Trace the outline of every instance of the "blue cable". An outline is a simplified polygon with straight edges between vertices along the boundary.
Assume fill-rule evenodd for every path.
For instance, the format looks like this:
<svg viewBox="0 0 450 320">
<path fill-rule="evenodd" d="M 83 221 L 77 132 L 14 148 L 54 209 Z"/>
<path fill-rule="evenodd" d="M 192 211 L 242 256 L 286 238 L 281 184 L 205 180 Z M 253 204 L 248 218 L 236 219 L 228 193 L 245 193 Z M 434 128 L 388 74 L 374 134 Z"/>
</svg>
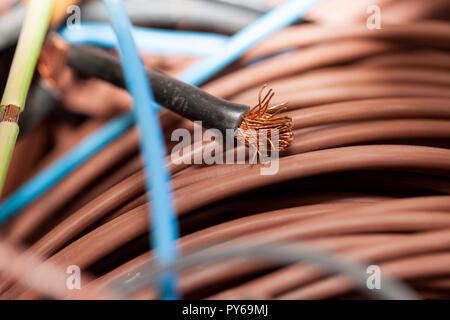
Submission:
<svg viewBox="0 0 450 320">
<path fill-rule="evenodd" d="M 263 38 L 258 36 L 259 28 L 262 33 L 265 29 L 265 36 L 271 35 L 269 31 L 274 32 L 287 25 L 288 23 L 300 18 L 308 9 L 323 0 L 290 0 L 274 9 L 232 37 L 226 46 L 216 55 L 209 58 L 205 58 L 180 75 L 179 79 L 197 86 L 202 83 L 202 79 L 207 79 L 208 75 L 220 69 L 210 62 L 215 60 L 218 65 L 225 66 L 223 61 L 230 63 L 244 53 L 248 47 L 250 47 Z M 63 168 L 56 163 L 52 165 L 47 169 L 48 173 L 44 177 L 50 181 L 49 183 L 41 183 L 41 173 L 35 177 L 23 186 L 14 194 L 5 200 L 0 206 L 0 215 L 9 217 L 32 202 L 72 170 L 66 168 L 76 168 L 90 157 L 82 158 L 66 155 L 64 163 L 66 167 Z M 102 149 L 104 146 L 113 141 L 116 136 L 110 132 L 111 138 L 105 143 L 98 143 L 93 135 L 85 139 L 80 145 L 92 140 L 89 144 L 93 149 L 91 156 Z M 287 15 L 286 12 L 291 14 L 289 21 L 280 20 L 280 16 Z M 252 44 L 244 44 L 240 37 L 245 37 L 248 41 L 252 41 Z M 266 26 L 261 26 L 261 21 L 265 21 L 265 23 L 278 23 Z M 205 64 L 211 65 L 211 71 L 204 67 Z M 119 134 L 126 131 L 124 125 L 122 130 Z M 284 15 L 276 13 L 280 10 Z M 238 46 L 241 51 L 237 50 Z"/>
<path fill-rule="evenodd" d="M 14 214 L 22 209 L 45 191 L 52 187 L 68 174 L 77 168 L 103 148 L 120 136 L 133 125 L 133 118 L 129 113 L 114 119 L 82 141 L 68 153 L 50 166 L 39 173 L 12 195 L 3 202 L 0 207 L 0 225 Z"/>
<path fill-rule="evenodd" d="M 165 161 L 166 154 L 164 141 L 157 114 L 156 104 L 144 66 L 136 48 L 131 31 L 132 29 L 131 23 L 126 13 L 125 6 L 122 0 L 104 0 L 115 32 L 118 40 L 123 68 L 127 87 L 134 100 L 133 112 L 140 131 L 141 150 L 144 156 L 144 165 L 146 176 L 147 194 L 152 207 L 152 213 L 150 217 L 153 226 L 151 234 L 158 264 L 165 265 L 175 262 L 178 256 L 176 241 L 178 237 L 178 231 L 177 220 L 173 205 L 169 174 Z M 161 293 L 164 299 L 178 299 L 176 278 L 175 274 L 165 274 L 161 281 Z"/>
<path fill-rule="evenodd" d="M 179 79 L 194 85 L 199 85 L 222 68 L 232 62 L 265 37 L 298 19 L 310 8 L 323 0 L 289 0 L 271 11 L 232 37 L 224 47 L 218 53 L 199 62 L 180 75 Z M 0 205 L 0 223 L 4 221 L 32 202 L 59 181 L 67 174 L 79 166 L 117 137 L 127 130 L 132 120 L 130 115 L 126 115 L 110 123 L 83 141 L 61 160 L 52 165 L 27 183 Z M 156 104 L 149 104 L 154 108 L 145 108 L 152 116 L 142 115 L 139 110 L 139 120 L 148 119 L 149 125 L 157 127 L 152 117 L 160 107 Z M 149 151 L 152 157 L 162 158 L 164 148 L 156 148 Z M 143 133 L 144 137 L 152 137 L 151 142 L 155 144 L 160 144 L 161 132 L 156 135 Z M 168 184 L 163 184 L 153 190 L 153 192 L 163 193 L 167 192 Z M 167 234 L 171 234 L 170 226 L 175 224 L 170 221 Z M 84 157 L 79 150 L 89 149 L 89 152 L 84 151 Z M 143 148 L 143 152 L 148 152 L 146 144 Z M 155 165 L 151 171 L 159 171 Z M 160 198 L 155 193 L 154 198 Z M 159 233 L 165 230 L 155 230 Z M 156 173 L 161 176 L 161 171 Z M 112 127 L 117 130 L 108 129 Z M 140 84 L 138 88 L 142 89 Z"/>
<path fill-rule="evenodd" d="M 238 58 L 256 44 L 275 32 L 289 25 L 302 17 L 308 11 L 323 0 L 289 0 L 280 5 L 234 35 L 220 52 L 220 54 L 212 55 L 201 60 L 179 75 L 180 80 L 193 85 L 199 85 Z"/>
<path fill-rule="evenodd" d="M 210 55 L 218 52 L 226 43 L 229 37 L 216 34 L 199 32 L 181 31 L 151 29 L 139 27 L 133 27 L 133 36 L 140 51 L 154 54 L 163 55 L 192 56 L 201 56 Z M 108 48 L 117 48 L 117 39 L 111 26 L 106 23 L 87 22 L 81 24 L 80 28 L 70 27 L 65 27 L 59 31 L 60 36 L 66 41 L 73 45 L 93 45 Z"/>
</svg>

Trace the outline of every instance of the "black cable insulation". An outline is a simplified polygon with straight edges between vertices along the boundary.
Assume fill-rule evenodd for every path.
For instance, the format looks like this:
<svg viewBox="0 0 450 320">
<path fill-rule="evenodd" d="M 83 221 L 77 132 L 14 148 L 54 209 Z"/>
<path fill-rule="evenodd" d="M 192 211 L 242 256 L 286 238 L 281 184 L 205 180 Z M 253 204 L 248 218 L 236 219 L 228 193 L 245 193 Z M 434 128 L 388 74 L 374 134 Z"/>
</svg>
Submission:
<svg viewBox="0 0 450 320">
<path fill-rule="evenodd" d="M 231 102 L 212 95 L 196 87 L 189 85 L 158 71 L 147 68 L 147 75 L 149 76 L 152 88 L 157 102 L 180 115 L 185 117 L 193 121 L 202 121 L 203 126 L 209 128 L 215 128 L 225 132 L 227 128 L 234 130 L 238 128 L 242 121 L 244 115 L 249 112 L 250 107 L 246 105 Z M 72 46 L 69 51 L 67 61 L 68 65 L 82 75 L 101 79 L 119 87 L 125 88 L 125 83 L 121 67 L 119 61 L 109 53 L 95 49 L 79 46 Z"/>
</svg>

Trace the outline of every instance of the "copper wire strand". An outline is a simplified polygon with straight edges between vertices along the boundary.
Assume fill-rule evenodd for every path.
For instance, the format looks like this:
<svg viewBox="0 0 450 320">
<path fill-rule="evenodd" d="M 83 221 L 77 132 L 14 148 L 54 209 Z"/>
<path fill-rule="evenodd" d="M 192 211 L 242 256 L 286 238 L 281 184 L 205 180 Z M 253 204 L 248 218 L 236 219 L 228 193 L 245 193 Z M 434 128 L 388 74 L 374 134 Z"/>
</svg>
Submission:
<svg viewBox="0 0 450 320">
<path fill-rule="evenodd" d="M 448 280 L 448 258 L 448 219 L 449 135 L 448 77 L 445 72 L 450 66 L 450 56 L 445 45 L 448 34 L 448 23 L 443 21 L 418 22 L 413 20 L 439 5 L 428 2 L 420 5 L 422 11 L 405 13 L 408 24 L 396 26 L 386 23 L 384 30 L 369 32 L 364 24 L 357 24 L 357 10 L 349 5 L 343 6 L 353 24 L 341 29 L 325 25 L 300 25 L 283 30 L 249 52 L 241 61 L 296 46 L 300 49 L 249 67 L 241 65 L 203 87 L 216 95 L 250 104 L 258 93 L 257 103 L 243 120 L 241 126 L 246 132 L 244 143 L 259 146 L 261 141 L 250 129 L 269 130 L 282 123 L 276 120 L 285 117 L 290 120 L 279 140 L 293 142 L 280 156 L 280 170 L 275 176 L 259 176 L 259 166 L 239 165 L 208 166 L 176 165 L 168 159 L 168 166 L 174 174 L 175 203 L 182 227 L 195 227 L 197 223 L 207 226 L 183 236 L 179 242 L 182 253 L 195 250 L 208 243 L 228 243 L 259 239 L 269 242 L 289 238 L 331 248 L 342 256 L 379 264 L 387 272 L 410 283 L 424 276 L 442 277 L 442 282 Z M 32 241 L 27 253 L 41 255 L 56 265 L 79 264 L 83 272 L 132 241 L 147 234 L 148 222 L 143 173 L 136 154 L 138 137 L 129 135 L 76 172 L 18 217 L 7 237 L 17 243 L 23 243 L 40 228 L 46 230 L 38 241 Z M 192 269 L 181 276 L 181 291 L 189 296 L 204 291 L 203 298 L 249 299 L 258 298 L 304 299 L 338 297 L 352 292 L 352 285 L 338 276 L 324 277 L 320 270 L 303 265 L 296 265 L 265 273 L 268 266 L 244 260 L 232 260 Z M 346 187 L 358 190 L 362 184 L 349 179 L 361 170 L 390 170 L 378 175 L 379 196 L 372 193 L 334 196 L 323 189 L 315 196 L 293 186 L 292 196 L 281 193 L 266 195 L 257 190 L 270 186 L 288 188 L 292 181 L 303 181 L 309 177 L 318 184 L 324 175 L 341 172 Z M 91 280 L 86 286 L 105 288 L 119 279 L 134 279 L 139 269 L 154 261 L 153 250 L 110 265 L 113 269 Z M 43 295 L 0 275 L 0 298 L 39 298 Z M 435 279 L 423 279 L 423 286 L 414 286 L 422 296 L 445 296 L 446 289 L 438 293 L 426 291 Z M 135 164 L 113 179 L 113 170 L 132 159 Z M 134 294 L 133 298 L 158 298 L 156 291 L 151 289 Z M 45 228 L 46 221 L 62 214 L 67 218 L 53 226 Z M 267 150 L 274 150 L 270 134 L 265 144 Z M 215 289 L 231 281 L 235 284 L 227 290 Z M 190 145 L 191 150 L 184 158 L 202 152 Z M 364 146 L 368 143 L 376 144 L 387 140 L 396 144 Z M 388 186 L 399 186 L 403 193 L 395 193 Z M 281 209 L 263 209 L 277 203 Z M 250 197 L 241 201 L 233 200 L 235 196 Z M 264 92 L 268 80 L 272 89 Z M 229 221 L 216 220 L 229 215 Z M 307 197 L 311 202 L 298 202 Z M 77 203 L 78 193 L 84 197 Z M 289 106 L 281 104 L 288 100 Z"/>
<path fill-rule="evenodd" d="M 293 140 L 292 123 L 292 119 L 286 116 L 279 116 L 277 115 L 287 109 L 287 102 L 272 106 L 270 106 L 270 102 L 275 95 L 274 89 L 269 89 L 262 99 L 264 89 L 268 86 L 265 83 L 261 88 L 258 94 L 258 102 L 248 113 L 243 116 L 243 120 L 237 131 L 236 138 L 251 149 L 255 150 L 254 157 L 257 153 L 261 156 L 261 151 L 272 151 L 276 150 L 281 151 L 287 148 Z M 278 139 L 277 148 L 272 140 L 273 129 L 277 131 Z M 260 139 L 263 132 L 264 139 Z M 254 163 L 254 158 L 250 163 Z"/>
</svg>

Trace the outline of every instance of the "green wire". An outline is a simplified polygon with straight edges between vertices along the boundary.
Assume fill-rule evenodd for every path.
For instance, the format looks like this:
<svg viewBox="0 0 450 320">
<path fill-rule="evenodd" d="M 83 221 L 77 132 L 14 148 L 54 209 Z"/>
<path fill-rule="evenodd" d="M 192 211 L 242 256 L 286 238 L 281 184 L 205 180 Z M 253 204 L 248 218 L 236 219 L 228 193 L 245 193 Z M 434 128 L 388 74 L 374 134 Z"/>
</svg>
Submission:
<svg viewBox="0 0 450 320">
<path fill-rule="evenodd" d="M 19 108 L 23 111 L 26 99 L 35 69 L 37 61 L 49 23 L 54 0 L 32 0 L 27 10 L 27 14 L 22 28 L 9 74 L 5 90 L 1 102 L 0 114 L 8 104 Z M 1 193 L 17 137 L 19 130 L 17 123 L 4 121 L 0 123 L 0 195 Z"/>
<path fill-rule="evenodd" d="M 2 106 L 10 105 L 14 105 L 18 107 L 23 111 L 26 98 L 34 72 L 37 61 L 49 23 L 52 7 L 55 0 L 32 0 L 28 8 L 27 14 L 24 22 L 18 42 L 5 89 L 1 103 Z"/>
</svg>

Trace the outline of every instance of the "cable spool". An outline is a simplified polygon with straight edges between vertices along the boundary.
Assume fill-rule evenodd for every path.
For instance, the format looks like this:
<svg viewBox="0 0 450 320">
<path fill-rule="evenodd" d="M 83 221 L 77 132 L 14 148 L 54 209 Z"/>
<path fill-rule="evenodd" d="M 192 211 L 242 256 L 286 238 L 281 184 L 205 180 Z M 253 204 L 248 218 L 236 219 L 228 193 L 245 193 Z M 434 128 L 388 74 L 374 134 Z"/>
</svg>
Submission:
<svg viewBox="0 0 450 320">
<path fill-rule="evenodd" d="M 262 85 L 267 82 L 277 93 L 270 104 L 289 102 L 288 108 L 278 115 L 292 117 L 294 137 L 291 146 L 281 153 L 279 172 L 272 176 L 260 176 L 259 165 L 194 165 L 169 163 L 174 190 L 174 200 L 182 231 L 179 246 L 182 255 L 193 253 L 209 245 L 224 246 L 260 240 L 270 245 L 283 240 L 332 251 L 337 257 L 350 258 L 365 264 L 376 264 L 395 280 L 403 281 L 421 298 L 448 298 L 449 252 L 449 157 L 448 48 L 444 47 L 448 22 L 436 21 L 423 26 L 427 33 L 426 44 L 418 32 L 422 22 L 413 19 L 409 24 L 391 28 L 389 24 L 378 34 L 368 34 L 363 24 L 352 22 L 346 34 L 325 32 L 328 27 L 307 24 L 285 29 L 249 51 L 244 58 L 202 87 L 211 94 L 245 105 L 253 104 Z M 53 263 L 78 264 L 84 272 L 93 274 L 87 288 L 114 288 L 116 281 L 126 279 L 133 298 L 159 298 L 157 290 L 133 290 L 133 285 L 155 260 L 154 252 L 148 250 L 148 205 L 145 194 L 145 180 L 139 158 L 136 154 L 138 139 L 136 132 L 130 130 L 120 141 L 104 150 L 24 211 L 5 233 L 9 242 L 29 244 L 28 253 L 35 253 Z M 256 262 L 251 259 L 228 260 L 205 265 L 201 274 L 194 268 L 181 273 L 180 290 L 184 298 L 239 299 L 303 299 L 360 298 L 355 286 L 339 276 L 328 276 L 307 262 L 285 266 Z M 42 298 L 49 293 L 35 294 L 10 279 L 1 279 L 0 286 L 1 298 Z M 190 122 L 162 113 L 167 135 L 180 126 L 191 129 Z M 254 66 L 246 63 L 261 56 L 267 58 Z M 302 34 L 315 36 L 292 38 L 293 34 Z M 432 11 L 433 3 L 427 3 L 426 13 Z M 59 215 L 65 219 L 46 224 Z M 69 85 L 61 94 L 67 94 L 71 90 Z M 279 51 L 285 52 L 281 55 L 269 56 Z M 55 157 L 58 150 L 47 156 Z"/>
</svg>

